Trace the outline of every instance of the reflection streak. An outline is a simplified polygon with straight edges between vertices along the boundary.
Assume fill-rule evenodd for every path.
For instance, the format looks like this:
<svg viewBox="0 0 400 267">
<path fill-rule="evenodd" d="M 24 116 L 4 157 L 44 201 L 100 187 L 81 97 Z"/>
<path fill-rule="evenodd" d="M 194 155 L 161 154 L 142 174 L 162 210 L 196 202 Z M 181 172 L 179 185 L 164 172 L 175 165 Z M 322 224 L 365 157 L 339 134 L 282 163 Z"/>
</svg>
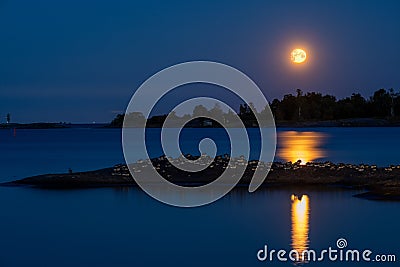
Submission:
<svg viewBox="0 0 400 267">
<path fill-rule="evenodd" d="M 292 249 L 297 251 L 299 254 L 299 260 L 304 262 L 304 258 L 302 256 L 302 252 L 307 249 L 308 249 L 309 245 L 309 217 L 310 211 L 309 202 L 309 198 L 307 195 L 303 195 L 300 197 L 293 195 L 291 197 L 292 204 L 291 202 L 291 223 L 292 227 L 291 232 L 291 243 Z"/>
<path fill-rule="evenodd" d="M 326 156 L 325 151 L 321 147 L 325 140 L 327 136 L 326 134 L 318 132 L 305 132 L 288 131 L 282 132 L 278 135 L 278 143 L 280 146 L 277 153 L 279 157 L 286 161 L 297 162 L 295 161 L 301 160 L 301 164 L 305 164 L 307 163 Z"/>
</svg>

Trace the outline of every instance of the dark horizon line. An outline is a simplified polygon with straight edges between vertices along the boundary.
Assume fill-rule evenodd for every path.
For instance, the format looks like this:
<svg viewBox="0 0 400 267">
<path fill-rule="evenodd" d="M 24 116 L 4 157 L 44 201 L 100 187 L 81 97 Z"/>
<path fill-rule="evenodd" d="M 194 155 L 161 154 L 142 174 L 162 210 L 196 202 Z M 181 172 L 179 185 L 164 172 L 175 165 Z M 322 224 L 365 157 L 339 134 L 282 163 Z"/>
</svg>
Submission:
<svg viewBox="0 0 400 267">
<path fill-rule="evenodd" d="M 110 121 L 104 122 L 98 122 L 94 121 L 88 122 L 83 122 L 61 121 L 38 121 L 24 122 L 22 121 L 18 122 L 18 121 L 14 122 L 13 120 L 10 124 L 27 124 L 25 125 L 34 124 L 56 124 L 63 125 L 61 124 L 76 125 L 96 125 L 110 124 Z M 328 94 L 324 94 L 320 92 L 311 91 L 305 92 L 300 89 L 295 89 L 294 93 L 298 96 L 304 96 L 308 94 L 319 94 L 323 96 L 334 97 L 338 101 L 343 101 L 350 98 L 355 95 L 357 96 L 361 96 L 364 100 L 369 101 L 373 98 L 373 95 L 365 97 L 359 92 L 354 92 L 350 95 L 342 98 L 338 98 L 334 95 Z M 373 93 L 375 94 L 381 90 L 395 98 L 400 97 L 400 89 L 397 91 L 395 91 L 392 86 L 390 89 L 380 88 Z M 290 96 L 297 96 L 290 93 L 288 94 L 284 94 L 280 99 L 276 98 L 272 99 L 273 100 L 268 102 L 271 109 L 273 104 L 275 100 L 282 101 L 287 97 Z M 151 115 L 153 117 L 164 116 L 170 113 L 160 112 L 160 113 Z M 4 126 L 8 124 L 7 122 L 0 122 L 0 125 Z M 241 103 L 246 105 L 250 103 L 248 103 Z M 353 117 L 356 118 L 358 117 Z"/>
</svg>

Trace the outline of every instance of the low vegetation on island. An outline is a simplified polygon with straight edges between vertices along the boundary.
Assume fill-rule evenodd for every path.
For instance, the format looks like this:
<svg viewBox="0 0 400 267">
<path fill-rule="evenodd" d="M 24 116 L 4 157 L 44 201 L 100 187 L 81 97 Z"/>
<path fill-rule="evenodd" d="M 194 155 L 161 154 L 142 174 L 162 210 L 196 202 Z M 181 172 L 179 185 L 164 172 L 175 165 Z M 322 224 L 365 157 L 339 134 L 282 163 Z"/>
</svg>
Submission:
<svg viewBox="0 0 400 267">
<path fill-rule="evenodd" d="M 244 166 L 245 171 L 237 186 L 248 186 L 256 169 L 267 172 L 270 168 L 269 174 L 262 185 L 263 188 L 290 187 L 310 187 L 308 186 L 327 188 L 331 186 L 363 190 L 364 192 L 354 196 L 374 200 L 400 200 L 400 165 L 393 165 L 386 167 L 379 167 L 375 165 L 334 163 L 330 162 L 309 162 L 304 165 L 301 161 L 284 163 L 278 162 L 270 164 L 255 160 L 247 161 L 243 158 L 231 158 L 227 155 L 218 156 L 214 159 L 204 157 L 200 163 L 210 167 L 198 172 L 187 172 L 177 169 L 171 162 L 180 165 L 183 161 L 183 157 L 174 159 L 163 156 L 149 160 L 141 160 L 130 165 L 133 174 L 139 172 L 146 176 L 149 164 L 153 165 L 159 174 L 172 183 L 187 186 L 197 186 L 206 184 L 213 181 L 226 170 L 238 168 Z M 126 164 L 118 164 L 113 167 L 92 171 L 75 173 L 71 171 L 64 174 L 48 174 L 31 177 L 3 184 L 3 186 L 30 186 L 42 188 L 64 189 L 69 188 L 114 187 L 128 187 L 137 186 Z M 198 156 L 185 155 L 185 159 L 196 160 Z"/>
</svg>

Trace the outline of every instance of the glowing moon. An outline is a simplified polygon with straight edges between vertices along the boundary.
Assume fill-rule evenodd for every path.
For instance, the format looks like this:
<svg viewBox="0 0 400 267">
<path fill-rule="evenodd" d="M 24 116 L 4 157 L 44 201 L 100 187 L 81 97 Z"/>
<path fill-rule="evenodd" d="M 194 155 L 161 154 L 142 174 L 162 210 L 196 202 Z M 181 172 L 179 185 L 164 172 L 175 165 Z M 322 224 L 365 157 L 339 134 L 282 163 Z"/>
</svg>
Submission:
<svg viewBox="0 0 400 267">
<path fill-rule="evenodd" d="M 297 63 L 302 63 L 306 60 L 307 56 L 305 51 L 301 49 L 294 49 L 291 53 L 291 58 L 292 62 Z"/>
</svg>

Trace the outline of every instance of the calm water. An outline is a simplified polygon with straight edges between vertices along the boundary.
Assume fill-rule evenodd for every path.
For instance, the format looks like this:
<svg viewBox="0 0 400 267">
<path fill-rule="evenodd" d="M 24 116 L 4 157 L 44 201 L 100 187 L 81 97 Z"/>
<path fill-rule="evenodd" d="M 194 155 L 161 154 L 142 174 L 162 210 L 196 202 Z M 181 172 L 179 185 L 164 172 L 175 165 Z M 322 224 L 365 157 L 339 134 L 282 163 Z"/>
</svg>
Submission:
<svg viewBox="0 0 400 267">
<path fill-rule="evenodd" d="M 353 198 L 354 191 L 334 189 L 323 191 L 311 189 L 260 190 L 250 195 L 245 189 L 237 189 L 222 199 L 205 207 L 190 209 L 174 208 L 157 202 L 138 189 L 41 190 L 37 189 L 0 187 L 0 266 L 263 266 L 270 265 L 287 266 L 293 263 L 259 262 L 256 257 L 257 251 L 267 245 L 272 249 L 324 249 L 330 246 L 335 248 L 337 238 L 347 238 L 349 248 L 370 249 L 375 253 L 400 255 L 399 238 L 400 202 L 375 202 Z M 120 140 L 120 131 L 112 129 L 64 129 L 60 130 L 19 130 L 15 138 L 10 131 L 0 131 L 0 181 L 7 181 L 30 175 L 52 172 L 65 172 L 69 167 L 75 171 L 101 168 L 123 161 Z M 279 130 L 278 160 L 294 160 L 298 158 L 338 162 L 371 163 L 386 165 L 399 163 L 400 128 L 318 128 L 299 131 Z M 219 152 L 226 150 L 229 144 L 218 129 L 188 130 L 190 138 L 182 138 L 184 152 L 195 154 L 197 150 L 193 142 L 206 135 L 216 137 Z M 380 266 L 370 263 L 302 263 L 307 266 Z M 152 143 L 150 149 L 153 156 L 160 152 L 157 142 Z M 382 263 L 383 266 L 397 266 L 392 263 Z M 148 135 L 158 135 L 157 129 Z"/>
</svg>

